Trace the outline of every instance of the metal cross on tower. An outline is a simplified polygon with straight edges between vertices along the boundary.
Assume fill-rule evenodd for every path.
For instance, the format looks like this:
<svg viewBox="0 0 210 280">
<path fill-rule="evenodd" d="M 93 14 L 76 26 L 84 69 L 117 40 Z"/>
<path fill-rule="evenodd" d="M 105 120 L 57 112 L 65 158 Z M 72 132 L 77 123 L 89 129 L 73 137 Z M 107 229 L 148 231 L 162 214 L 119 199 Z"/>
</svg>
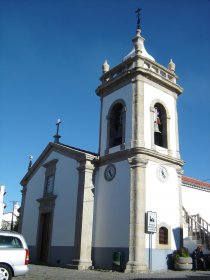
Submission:
<svg viewBox="0 0 210 280">
<path fill-rule="evenodd" d="M 140 15 L 142 8 L 140 9 L 139 7 L 136 11 L 137 17 L 137 29 L 140 29 Z"/>
</svg>

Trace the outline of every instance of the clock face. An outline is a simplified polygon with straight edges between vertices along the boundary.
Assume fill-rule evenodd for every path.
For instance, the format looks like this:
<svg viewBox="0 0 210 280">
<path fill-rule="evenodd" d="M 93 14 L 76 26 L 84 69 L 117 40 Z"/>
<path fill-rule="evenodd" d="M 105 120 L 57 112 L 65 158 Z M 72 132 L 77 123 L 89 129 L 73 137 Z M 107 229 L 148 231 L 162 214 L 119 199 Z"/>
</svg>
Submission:
<svg viewBox="0 0 210 280">
<path fill-rule="evenodd" d="M 115 176 L 116 172 L 116 167 L 112 164 L 111 164 L 107 166 L 104 172 L 104 176 L 107 181 L 111 181 Z"/>
<path fill-rule="evenodd" d="M 157 170 L 157 174 L 158 178 L 161 182 L 165 182 L 168 178 L 168 172 L 166 168 L 164 166 L 160 165 L 161 166 L 158 166 Z"/>
</svg>

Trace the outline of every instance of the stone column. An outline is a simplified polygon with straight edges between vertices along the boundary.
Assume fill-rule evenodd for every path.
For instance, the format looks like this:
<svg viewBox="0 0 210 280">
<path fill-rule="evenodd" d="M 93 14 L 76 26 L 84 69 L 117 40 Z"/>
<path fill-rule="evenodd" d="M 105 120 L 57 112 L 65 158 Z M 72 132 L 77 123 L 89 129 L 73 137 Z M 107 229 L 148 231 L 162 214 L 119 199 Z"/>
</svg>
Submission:
<svg viewBox="0 0 210 280">
<path fill-rule="evenodd" d="M 144 82 L 143 82 L 140 74 L 137 74 L 135 78 L 133 80 L 133 94 L 132 125 L 132 147 L 143 147 L 145 146 L 144 141 Z M 134 45 L 135 49 L 135 71 L 138 72 L 139 68 L 143 67 L 144 62 L 141 56 L 144 39 L 140 36 L 140 30 L 137 29 L 136 37 L 133 40 Z"/>
<path fill-rule="evenodd" d="M 79 270 L 83 270 L 87 269 L 92 266 L 91 254 L 92 246 L 92 235 L 94 198 L 93 193 L 93 176 L 94 166 L 91 160 L 86 159 L 80 163 L 80 167 L 78 169 L 79 173 L 79 177 L 78 190 L 76 216 L 75 235 L 74 252 L 74 256 L 72 262 L 69 266 L 70 268 L 74 268 Z"/>
<path fill-rule="evenodd" d="M 175 125 L 176 141 L 176 151 L 177 151 L 175 156 L 179 159 L 182 157 L 180 157 L 179 146 L 179 136 L 178 121 L 177 106 L 177 95 L 174 96 L 174 100 L 175 116 Z"/>
<path fill-rule="evenodd" d="M 171 126 L 171 118 L 168 114 L 166 117 L 167 127 L 167 136 L 166 134 L 167 140 L 167 144 L 168 154 L 169 156 L 173 156 L 173 150 L 171 146 L 171 133 L 172 135 Z"/>
<path fill-rule="evenodd" d="M 179 190 L 178 188 L 179 196 L 179 209 L 180 225 L 180 248 L 183 247 L 183 212 L 182 195 L 182 178 L 183 172 L 182 168 L 178 168 L 177 170 L 178 182 L 178 186 Z"/>
<path fill-rule="evenodd" d="M 132 147 L 143 147 L 145 146 L 144 141 L 144 87 L 143 80 L 142 82 L 140 76 L 137 76 L 133 81 L 134 92 L 133 97 L 133 108 L 132 127 L 133 134 L 132 136 L 133 140 L 132 141 Z"/>
<path fill-rule="evenodd" d="M 130 184 L 130 224 L 129 247 L 129 260 L 126 266 L 126 272 L 130 272 L 147 271 L 148 269 L 145 262 L 145 219 L 146 197 L 146 189 L 145 180 L 146 166 L 148 161 L 140 156 L 141 155 L 137 155 L 128 159 L 130 166 L 131 181 Z"/>
</svg>

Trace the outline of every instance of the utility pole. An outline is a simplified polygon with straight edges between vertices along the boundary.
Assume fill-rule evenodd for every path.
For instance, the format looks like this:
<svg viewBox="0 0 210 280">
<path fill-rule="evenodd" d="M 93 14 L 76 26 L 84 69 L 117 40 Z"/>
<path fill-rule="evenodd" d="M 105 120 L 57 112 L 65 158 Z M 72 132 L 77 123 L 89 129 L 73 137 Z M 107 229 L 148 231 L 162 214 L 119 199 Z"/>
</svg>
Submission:
<svg viewBox="0 0 210 280">
<path fill-rule="evenodd" d="M 13 230 L 14 228 L 14 207 L 17 202 L 18 201 L 9 201 L 13 203 L 12 214 L 11 224 L 11 228 L 9 229 Z"/>
<path fill-rule="evenodd" d="M 2 228 L 2 224 L 3 214 L 5 206 L 3 199 L 4 201 L 4 195 L 6 194 L 5 190 L 5 186 L 4 185 L 0 185 L 0 229 Z"/>
</svg>

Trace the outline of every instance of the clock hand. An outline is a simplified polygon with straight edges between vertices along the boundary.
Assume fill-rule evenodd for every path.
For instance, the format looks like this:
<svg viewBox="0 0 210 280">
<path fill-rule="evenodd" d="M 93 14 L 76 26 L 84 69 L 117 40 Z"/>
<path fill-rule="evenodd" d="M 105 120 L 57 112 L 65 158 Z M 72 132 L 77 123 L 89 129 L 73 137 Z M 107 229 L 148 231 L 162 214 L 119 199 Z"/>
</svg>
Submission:
<svg viewBox="0 0 210 280">
<path fill-rule="evenodd" d="M 161 171 L 162 175 L 165 179 L 166 177 L 166 175 L 164 171 L 162 169 Z"/>
</svg>

